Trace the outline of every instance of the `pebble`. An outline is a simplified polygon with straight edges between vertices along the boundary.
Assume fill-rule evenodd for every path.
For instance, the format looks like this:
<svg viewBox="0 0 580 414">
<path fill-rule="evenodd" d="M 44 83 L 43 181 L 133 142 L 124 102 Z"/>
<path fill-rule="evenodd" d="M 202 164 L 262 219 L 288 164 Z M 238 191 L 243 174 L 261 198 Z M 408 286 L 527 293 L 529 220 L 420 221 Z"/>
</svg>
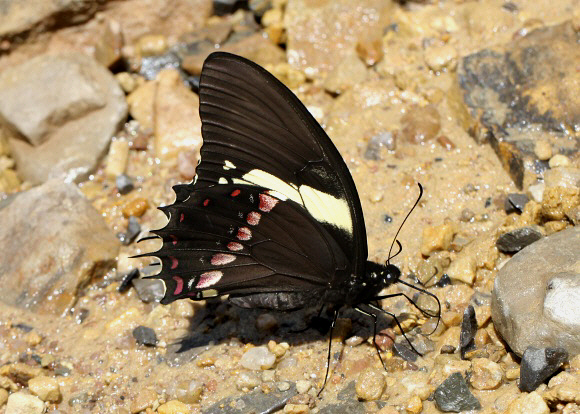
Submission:
<svg viewBox="0 0 580 414">
<path fill-rule="evenodd" d="M 287 404 L 284 408 L 283 412 L 285 413 L 298 414 L 308 414 L 310 411 L 309 406 L 306 404 Z"/>
<path fill-rule="evenodd" d="M 42 414 L 45 407 L 43 401 L 37 397 L 23 392 L 15 392 L 9 396 L 6 407 L 5 414 Z"/>
<path fill-rule="evenodd" d="M 261 384 L 261 379 L 253 372 L 241 372 L 238 376 L 236 380 L 236 385 L 239 390 L 247 391 L 253 389 Z"/>
<path fill-rule="evenodd" d="M 60 388 L 57 380 L 54 378 L 42 375 L 33 378 L 28 381 L 28 386 L 30 391 L 35 395 L 39 397 L 42 401 L 56 402 L 60 400 L 61 396 Z"/>
<path fill-rule="evenodd" d="M 377 400 L 381 397 L 386 386 L 385 378 L 382 370 L 371 368 L 367 368 L 362 372 L 361 372 L 356 382 L 355 388 L 357 397 L 361 400 L 366 401 L 372 401 Z"/>
<path fill-rule="evenodd" d="M 565 167 L 569 166 L 570 164 L 570 160 L 567 156 L 559 154 L 557 154 L 550 158 L 548 165 L 549 164 L 550 168 Z"/>
<path fill-rule="evenodd" d="M 482 390 L 490 390 L 498 388 L 502 384 L 503 373 L 500 365 L 486 358 L 474 358 L 472 361 L 471 375 L 469 379 L 470 383 L 475 389 Z"/>
<path fill-rule="evenodd" d="M 149 204 L 147 200 L 143 198 L 139 197 L 130 201 L 123 207 L 122 212 L 125 218 L 129 218 L 131 216 L 140 217 L 148 210 Z"/>
<path fill-rule="evenodd" d="M 402 133 L 402 137 L 405 141 L 413 143 L 420 143 L 434 139 L 437 135 L 440 129 L 440 114 L 434 105 L 428 105 L 423 107 L 414 106 L 406 113 L 402 116 L 401 121 L 403 126 Z"/>
<path fill-rule="evenodd" d="M 544 161 L 549 160 L 552 156 L 553 152 L 550 144 L 548 141 L 541 139 L 535 142 L 534 151 L 536 155 L 539 160 Z"/>
<path fill-rule="evenodd" d="M 524 392 L 529 392 L 533 391 L 549 377 L 559 369 L 562 364 L 568 359 L 568 352 L 563 348 L 545 348 L 541 349 L 529 346 L 525 351 L 522 358 L 520 370 L 520 376 L 519 389 Z"/>
<path fill-rule="evenodd" d="M 118 139 L 111 142 L 109 149 L 108 155 L 107 164 L 105 168 L 105 174 L 109 177 L 114 178 L 124 173 L 126 168 L 128 159 L 129 151 L 129 142 L 125 140 Z"/>
<path fill-rule="evenodd" d="M 370 140 L 364 153 L 364 158 L 370 160 L 380 160 L 381 158 L 380 152 L 382 147 L 384 147 L 388 150 L 392 150 L 396 149 L 396 141 L 392 133 L 388 131 L 384 131 L 379 133 L 372 136 Z"/>
<path fill-rule="evenodd" d="M 183 178 L 187 180 L 192 180 L 196 173 L 196 168 L 198 163 L 199 157 L 199 152 L 192 150 L 181 150 L 177 156 L 177 167 L 178 171 Z"/>
<path fill-rule="evenodd" d="M 158 414 L 191 414 L 191 409 L 187 405 L 180 401 L 176 400 L 171 400 L 166 403 L 159 406 L 157 410 Z"/>
<path fill-rule="evenodd" d="M 154 403 L 158 400 L 158 395 L 154 390 L 147 388 L 142 388 L 137 392 L 132 399 L 130 407 L 130 412 L 134 414 L 138 413 L 152 407 Z"/>
<path fill-rule="evenodd" d="M 454 235 L 454 229 L 452 224 L 443 224 L 436 226 L 426 226 L 423 230 L 421 248 L 421 254 L 424 256 L 430 256 L 433 252 L 441 250 L 448 250 Z"/>
<path fill-rule="evenodd" d="M 140 85 L 127 96 L 126 100 L 129 107 L 129 112 L 135 121 L 136 120 L 142 129 L 152 129 L 154 125 L 154 111 L 153 106 L 157 88 L 157 83 L 151 80 Z"/>
<path fill-rule="evenodd" d="M 540 182 L 529 186 L 528 191 L 535 202 L 541 203 L 543 200 L 543 196 L 545 189 L 546 186 L 544 182 Z"/>
<path fill-rule="evenodd" d="M 475 337 L 477 330 L 477 322 L 476 317 L 475 310 L 471 304 L 464 311 L 461 325 L 460 342 L 460 347 L 461 357 L 464 358 L 466 353 L 467 352 L 475 349 Z"/>
<path fill-rule="evenodd" d="M 284 356 L 289 348 L 289 344 L 285 342 L 279 343 L 279 344 L 274 341 L 275 340 L 270 340 L 267 345 L 269 351 L 273 353 L 275 356 L 279 358 Z"/>
<path fill-rule="evenodd" d="M 407 413 L 412 414 L 418 414 L 423 410 L 423 406 L 422 401 L 418 396 L 414 396 L 409 399 L 409 400 L 405 406 L 405 409 Z"/>
<path fill-rule="evenodd" d="M 274 366 L 276 359 L 276 355 L 269 350 L 267 346 L 261 346 L 257 347 L 254 347 L 245 352 L 240 360 L 240 365 L 247 369 L 256 370 L 265 370 L 270 369 Z"/>
<path fill-rule="evenodd" d="M 296 389 L 299 394 L 304 394 L 308 392 L 312 386 L 312 382 L 308 380 L 299 380 L 297 381 L 296 382 Z"/>
<path fill-rule="evenodd" d="M 160 302 L 164 296 L 165 292 L 165 288 L 163 283 L 161 280 L 153 279 L 146 279 L 140 278 L 138 279 L 133 279 L 132 282 L 133 286 L 136 290 L 138 295 L 141 300 L 146 303 L 155 302 Z M 146 270 L 148 268 L 145 268 L 141 271 L 147 275 Z"/>
<path fill-rule="evenodd" d="M 476 277 L 476 262 L 475 258 L 471 255 L 466 253 L 467 254 L 459 254 L 456 259 L 452 262 L 447 270 L 447 274 L 451 279 L 460 281 L 469 285 L 473 285 Z"/>
<path fill-rule="evenodd" d="M 166 52 L 168 48 L 168 43 L 166 37 L 162 35 L 154 34 L 149 34 L 140 37 L 137 42 L 137 52 L 143 57 L 147 56 L 151 56 L 160 55 Z"/>
<path fill-rule="evenodd" d="M 453 141 L 452 141 L 446 136 L 442 135 L 437 137 L 437 141 L 439 145 L 448 151 L 450 151 L 456 148 L 456 146 Z"/>
<path fill-rule="evenodd" d="M 437 407 L 442 411 L 448 412 L 449 411 L 457 412 L 469 410 L 476 410 L 481 408 L 481 405 L 474 395 L 470 391 L 466 381 L 460 373 L 453 373 L 434 391 L 434 396 Z"/>
<path fill-rule="evenodd" d="M 440 71 L 444 69 L 454 70 L 456 68 L 458 55 L 457 50 L 453 46 L 449 45 L 442 45 L 444 46 L 432 47 L 428 48 L 425 53 L 425 61 L 428 67 L 432 70 L 436 72 Z"/>
<path fill-rule="evenodd" d="M 356 51 L 359 58 L 368 66 L 372 66 L 379 62 L 383 57 L 383 46 L 382 39 L 378 38 L 368 37 L 365 36 L 358 41 L 356 45 Z"/>
<path fill-rule="evenodd" d="M 136 340 L 137 344 L 141 345 L 152 346 L 157 346 L 158 340 L 154 330 L 151 328 L 143 326 L 137 326 L 132 332 L 133 336 Z"/>
<path fill-rule="evenodd" d="M 349 89 L 363 82 L 367 76 L 367 68 L 363 62 L 355 55 L 349 55 L 338 64 L 327 76 L 323 85 L 325 89 L 332 94 L 341 94 L 345 92 Z"/>
<path fill-rule="evenodd" d="M 513 401 L 509 405 L 506 411 L 506 414 L 549 414 L 550 411 L 546 403 L 542 398 L 537 392 L 532 392 L 528 394 L 523 394 L 519 396 Z"/>
<path fill-rule="evenodd" d="M 123 195 L 127 194 L 133 190 L 134 189 L 134 185 L 133 181 L 130 177 L 125 174 L 120 174 L 116 177 L 115 181 L 116 187 L 119 194 Z"/>
<path fill-rule="evenodd" d="M 504 209 L 507 214 L 516 213 L 520 214 L 524 211 L 525 205 L 529 202 L 529 197 L 525 194 L 515 193 L 511 193 L 507 195 L 504 204 Z"/>
<path fill-rule="evenodd" d="M 358 346 L 364 342 L 364 338 L 360 336 L 356 335 L 353 335 L 345 340 L 345 345 L 352 347 Z M 379 336 L 380 335 L 377 335 L 377 341 Z M 392 340 L 391 343 L 392 345 Z"/>
<path fill-rule="evenodd" d="M 496 245 L 499 250 L 504 253 L 515 253 L 521 250 L 525 247 L 541 239 L 543 236 L 541 232 L 535 228 L 530 226 L 526 226 L 509 231 L 499 236 Z"/>
<path fill-rule="evenodd" d="M 135 90 L 138 85 L 137 76 L 132 74 L 128 72 L 121 72 L 114 75 L 117 81 L 125 93 L 130 93 Z"/>
<path fill-rule="evenodd" d="M 191 318 L 195 315 L 195 310 L 193 305 L 191 301 L 187 301 L 177 300 L 179 301 L 172 302 L 170 306 L 171 306 L 171 313 L 177 318 Z"/>
</svg>

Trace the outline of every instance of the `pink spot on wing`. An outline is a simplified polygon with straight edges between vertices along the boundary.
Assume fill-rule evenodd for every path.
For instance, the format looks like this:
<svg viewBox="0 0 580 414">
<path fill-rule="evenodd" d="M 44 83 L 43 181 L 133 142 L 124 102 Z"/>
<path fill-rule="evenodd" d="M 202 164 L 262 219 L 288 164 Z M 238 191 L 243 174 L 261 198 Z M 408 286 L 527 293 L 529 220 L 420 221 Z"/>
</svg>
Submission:
<svg viewBox="0 0 580 414">
<path fill-rule="evenodd" d="M 228 242 L 227 248 L 231 251 L 239 251 L 243 249 L 243 245 L 239 243 L 235 242 L 230 242 L 229 244 Z"/>
<path fill-rule="evenodd" d="M 253 212 L 248 213 L 247 218 L 246 216 L 247 223 L 254 226 L 258 225 L 259 222 L 261 218 L 261 214 L 257 212 L 251 211 Z"/>
<path fill-rule="evenodd" d="M 179 221 L 182 222 L 183 222 L 184 218 L 184 213 L 182 213 L 181 212 Z"/>
<path fill-rule="evenodd" d="M 173 279 L 176 281 L 177 285 L 175 290 L 173 294 L 175 295 L 179 295 L 182 292 L 183 288 L 183 280 L 182 278 L 177 276 L 173 276 Z"/>
<path fill-rule="evenodd" d="M 278 202 L 279 200 L 273 197 L 263 193 L 262 193 L 258 195 L 260 199 L 259 202 L 259 209 L 264 212 L 270 212 L 275 206 Z"/>
<path fill-rule="evenodd" d="M 203 202 L 203 206 L 206 207 L 209 205 L 210 201 L 209 197 L 207 200 L 206 198 Z"/>
<path fill-rule="evenodd" d="M 224 274 L 220 271 L 208 271 L 210 272 L 205 272 L 200 275 L 200 279 L 195 287 L 199 289 L 207 288 L 215 284 L 220 280 L 223 275 Z"/>
<path fill-rule="evenodd" d="M 174 235 L 169 235 L 169 236 L 172 240 L 172 244 L 175 245 L 177 244 L 178 238 Z"/>
<path fill-rule="evenodd" d="M 214 255 L 213 255 L 210 261 L 212 265 L 217 266 L 219 266 L 227 264 L 233 262 L 236 258 L 236 256 L 229 254 L 219 253 Z"/>
<path fill-rule="evenodd" d="M 170 267 L 172 270 L 176 268 L 177 268 L 178 264 L 178 259 L 172 256 L 170 256 L 171 263 Z"/>
<path fill-rule="evenodd" d="M 247 227 L 240 227 L 238 230 L 237 236 L 236 236 L 239 240 L 243 240 L 246 241 L 251 239 L 252 235 L 251 230 Z"/>
<path fill-rule="evenodd" d="M 230 195 L 233 197 L 239 196 L 238 195 L 242 192 L 238 189 L 237 189 L 233 191 Z"/>
</svg>

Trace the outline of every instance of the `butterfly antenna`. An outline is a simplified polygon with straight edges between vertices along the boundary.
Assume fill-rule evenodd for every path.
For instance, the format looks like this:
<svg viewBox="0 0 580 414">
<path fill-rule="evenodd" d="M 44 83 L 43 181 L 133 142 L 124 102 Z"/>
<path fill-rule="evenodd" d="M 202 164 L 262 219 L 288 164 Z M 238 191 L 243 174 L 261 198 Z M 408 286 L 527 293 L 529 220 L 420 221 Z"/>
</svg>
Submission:
<svg viewBox="0 0 580 414">
<path fill-rule="evenodd" d="M 394 245 L 400 231 L 404 224 L 418 204 L 423 194 L 423 188 L 422 186 L 419 182 L 418 184 L 420 192 L 418 197 L 414 204 L 405 217 L 403 221 L 397 231 L 390 247 L 388 257 L 391 258 L 395 256 L 391 256 L 392 249 Z"/>
<path fill-rule="evenodd" d="M 441 318 L 441 305 L 440 301 L 435 294 L 411 284 L 405 282 L 399 279 L 398 282 L 409 287 L 429 296 L 435 299 L 438 305 L 438 309 L 436 313 L 433 313 L 429 311 L 422 309 L 412 301 L 413 305 L 424 315 L 430 317 L 437 317 L 437 323 L 433 331 L 426 335 L 430 335 L 434 333 L 438 326 Z"/>
<path fill-rule="evenodd" d="M 391 259 L 392 259 L 399 255 L 402 251 L 402 244 L 397 240 L 394 241 L 397 243 L 399 250 L 393 255 L 388 257 L 387 259 L 387 263 L 389 263 Z"/>
</svg>

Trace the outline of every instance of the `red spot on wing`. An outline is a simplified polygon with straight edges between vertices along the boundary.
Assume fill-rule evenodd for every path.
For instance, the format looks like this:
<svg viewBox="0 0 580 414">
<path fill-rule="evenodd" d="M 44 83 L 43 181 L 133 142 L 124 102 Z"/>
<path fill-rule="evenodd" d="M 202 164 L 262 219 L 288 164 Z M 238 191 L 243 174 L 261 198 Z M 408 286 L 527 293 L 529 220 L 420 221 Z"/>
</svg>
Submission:
<svg viewBox="0 0 580 414">
<path fill-rule="evenodd" d="M 213 255 L 210 261 L 212 265 L 217 266 L 219 266 L 227 264 L 233 262 L 236 258 L 236 256 L 229 254 L 222 253 L 218 253 L 218 254 Z"/>
<path fill-rule="evenodd" d="M 206 207 L 209 205 L 210 201 L 209 197 L 207 200 L 206 198 L 203 202 L 203 206 Z"/>
<path fill-rule="evenodd" d="M 237 242 L 230 242 L 229 244 L 228 242 L 227 248 L 231 251 L 239 251 L 243 249 L 243 245 Z"/>
<path fill-rule="evenodd" d="M 264 212 L 270 212 L 275 206 L 279 201 L 279 200 L 273 197 L 263 193 L 262 193 L 258 195 L 260 199 L 259 202 L 259 209 Z"/>
<path fill-rule="evenodd" d="M 169 236 L 172 240 L 172 244 L 175 245 L 177 244 L 178 238 L 174 235 L 169 235 Z"/>
<path fill-rule="evenodd" d="M 229 194 L 233 197 L 239 196 L 238 195 L 242 192 L 238 189 L 235 190 L 231 192 L 233 193 Z"/>
<path fill-rule="evenodd" d="M 220 280 L 223 275 L 224 274 L 220 271 L 208 271 L 210 272 L 205 272 L 200 275 L 200 279 L 197 284 L 195 288 L 201 289 L 209 287 L 215 284 Z"/>
<path fill-rule="evenodd" d="M 173 278 L 176 282 L 177 283 L 176 288 L 173 294 L 175 295 L 179 295 L 182 292 L 183 288 L 183 280 L 182 278 L 177 276 L 173 276 Z"/>
<path fill-rule="evenodd" d="M 237 236 L 236 237 L 240 240 L 246 241 L 251 239 L 252 235 L 251 230 L 247 227 L 240 227 L 238 230 Z"/>
<path fill-rule="evenodd" d="M 182 222 L 183 222 L 184 218 L 184 213 L 182 213 L 181 212 L 179 221 Z"/>
<path fill-rule="evenodd" d="M 172 270 L 176 268 L 177 268 L 178 264 L 178 259 L 172 256 L 170 256 L 171 263 L 170 267 Z"/>
<path fill-rule="evenodd" d="M 248 214 L 246 218 L 247 222 L 247 223 L 254 226 L 258 225 L 259 222 L 261 218 L 261 214 L 257 212 L 253 211 L 249 213 Z"/>
</svg>

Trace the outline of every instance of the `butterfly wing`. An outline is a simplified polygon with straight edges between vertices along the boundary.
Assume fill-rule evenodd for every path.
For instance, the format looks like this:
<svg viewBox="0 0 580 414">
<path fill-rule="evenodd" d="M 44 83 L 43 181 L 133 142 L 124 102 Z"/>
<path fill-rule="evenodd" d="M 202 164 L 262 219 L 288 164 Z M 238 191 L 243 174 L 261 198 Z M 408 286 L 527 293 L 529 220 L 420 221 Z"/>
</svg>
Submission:
<svg viewBox="0 0 580 414">
<path fill-rule="evenodd" d="M 168 226 L 156 232 L 163 240 L 163 247 L 154 254 L 162 259 L 163 269 L 157 277 L 166 283 L 165 303 L 183 297 L 201 298 L 210 295 L 230 294 L 235 296 L 272 292 L 315 292 L 341 283 L 348 275 L 361 273 L 367 256 L 366 233 L 360 203 L 353 180 L 342 158 L 328 136 L 295 95 L 263 68 L 241 57 L 217 51 L 209 56 L 204 64 L 200 82 L 200 111 L 204 141 L 194 184 L 176 186 L 177 201 L 164 209 L 169 218 Z"/>
</svg>

